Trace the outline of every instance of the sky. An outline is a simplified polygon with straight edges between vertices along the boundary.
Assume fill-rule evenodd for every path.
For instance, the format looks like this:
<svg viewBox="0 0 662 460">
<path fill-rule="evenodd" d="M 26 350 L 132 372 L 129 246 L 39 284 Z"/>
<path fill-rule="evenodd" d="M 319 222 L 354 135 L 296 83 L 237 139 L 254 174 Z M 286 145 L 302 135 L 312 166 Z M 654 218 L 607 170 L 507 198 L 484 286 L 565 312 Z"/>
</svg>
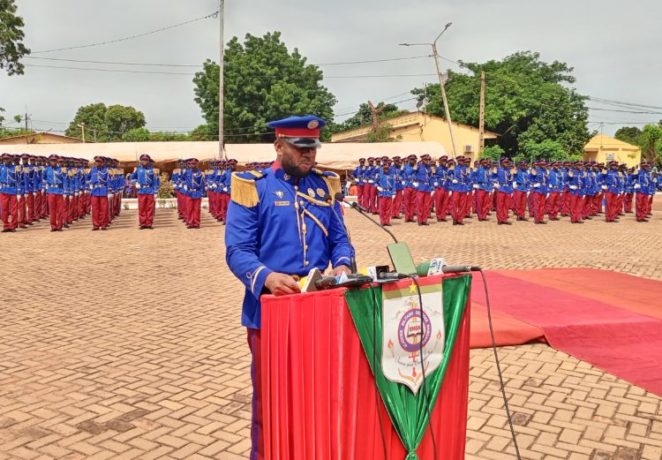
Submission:
<svg viewBox="0 0 662 460">
<path fill-rule="evenodd" d="M 610 134 L 623 125 L 640 125 L 662 119 L 662 37 L 659 26 L 662 15 L 662 2 L 655 0 L 618 1 L 614 0 L 406 0 L 337 0 L 333 2 L 245 0 L 225 0 L 225 39 L 278 30 L 289 49 L 295 48 L 324 71 L 324 84 L 337 96 L 336 121 L 343 121 L 367 100 L 393 102 L 403 109 L 416 109 L 409 90 L 437 81 L 429 47 L 401 47 L 400 42 L 431 42 L 448 21 L 454 23 L 438 42 L 442 68 L 459 69 L 453 61 L 478 62 L 503 58 L 517 51 L 532 50 L 540 53 L 543 62 L 562 61 L 574 68 L 575 86 L 579 93 L 596 98 L 650 106 L 654 108 L 633 108 L 591 101 L 590 129 Z M 0 71 L 0 107 L 5 107 L 7 119 L 27 111 L 36 130 L 64 131 L 80 106 L 95 103 L 131 105 L 144 112 L 149 130 L 189 131 L 204 122 L 194 98 L 193 75 L 207 58 L 219 59 L 219 19 L 212 17 L 143 37 L 100 46 L 49 52 L 42 51 L 107 41 L 147 32 L 209 15 L 218 9 L 218 0 L 167 1 L 163 0 L 15 0 L 25 24 L 26 44 L 32 51 L 23 76 L 8 76 Z M 170 66 L 118 65 L 48 60 L 43 58 L 160 64 Z M 408 58 L 396 61 L 343 65 L 330 64 L 398 58 Z"/>
</svg>

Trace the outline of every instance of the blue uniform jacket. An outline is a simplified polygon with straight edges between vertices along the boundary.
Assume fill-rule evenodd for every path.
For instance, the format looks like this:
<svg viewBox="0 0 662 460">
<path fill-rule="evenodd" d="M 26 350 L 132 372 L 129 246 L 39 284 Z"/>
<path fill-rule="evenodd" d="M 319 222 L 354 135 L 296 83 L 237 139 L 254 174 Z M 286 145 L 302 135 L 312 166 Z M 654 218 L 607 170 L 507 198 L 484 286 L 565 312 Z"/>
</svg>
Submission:
<svg viewBox="0 0 662 460">
<path fill-rule="evenodd" d="M 185 176 L 186 194 L 190 197 L 194 199 L 198 199 L 203 197 L 205 192 L 205 180 L 202 171 L 198 170 L 192 170 L 190 169 L 186 171 Z"/>
<path fill-rule="evenodd" d="M 497 182 L 499 186 L 497 190 L 505 193 L 510 194 L 513 192 L 513 185 L 512 187 L 513 179 L 511 169 L 506 167 L 499 167 L 497 171 Z"/>
<path fill-rule="evenodd" d="M 147 195 L 153 195 L 158 192 L 159 184 L 159 177 L 153 167 L 144 167 L 140 164 L 130 176 L 130 180 L 135 183 L 138 194 Z"/>
<path fill-rule="evenodd" d="M 396 192 L 396 177 L 390 173 L 381 172 L 381 173 L 377 175 L 377 180 L 376 182 L 378 194 L 379 197 L 391 197 L 395 196 Z"/>
<path fill-rule="evenodd" d="M 314 267 L 324 271 L 330 263 L 334 268 L 343 265 L 350 266 L 353 249 L 348 240 L 342 221 L 342 212 L 338 203 L 334 204 L 336 214 L 332 212 L 330 203 L 323 199 L 329 195 L 333 197 L 340 189 L 339 177 L 333 173 L 311 172 L 308 176 L 295 180 L 275 164 L 263 174 L 245 172 L 233 174 L 232 198 L 228 208 L 225 242 L 227 263 L 233 273 L 245 286 L 242 316 L 242 325 L 249 328 L 260 328 L 261 314 L 260 299 L 267 276 L 274 271 L 292 275 L 305 276 Z"/>
<path fill-rule="evenodd" d="M 16 171 L 19 167 L 15 165 L 0 165 L 0 193 L 6 194 L 17 195 L 19 194 L 18 182 L 19 178 L 19 173 Z"/>
<path fill-rule="evenodd" d="M 98 168 L 95 166 L 91 168 L 88 178 L 89 186 L 91 190 L 91 196 L 95 196 L 100 197 L 107 196 L 109 192 L 109 181 L 110 179 L 107 167 Z"/>
<path fill-rule="evenodd" d="M 417 168 L 414 178 L 414 186 L 417 191 L 426 192 L 431 192 L 431 180 L 430 182 L 431 174 L 431 167 L 420 163 Z"/>
</svg>

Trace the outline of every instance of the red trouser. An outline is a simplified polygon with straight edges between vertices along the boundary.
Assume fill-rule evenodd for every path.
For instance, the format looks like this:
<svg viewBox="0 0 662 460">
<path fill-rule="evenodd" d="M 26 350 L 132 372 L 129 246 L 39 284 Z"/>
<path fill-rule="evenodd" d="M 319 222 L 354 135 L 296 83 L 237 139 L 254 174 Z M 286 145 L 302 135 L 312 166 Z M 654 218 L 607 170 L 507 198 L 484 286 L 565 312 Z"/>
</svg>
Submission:
<svg viewBox="0 0 662 460">
<path fill-rule="evenodd" d="M 18 225 L 18 200 L 16 194 L 8 194 L 2 193 L 0 196 L 0 211 L 3 224 L 3 229 L 11 230 L 12 229 L 16 229 Z"/>
<path fill-rule="evenodd" d="M 371 184 L 367 185 L 368 189 L 368 194 L 366 206 L 367 209 L 374 214 L 378 213 L 377 200 L 377 187 Z"/>
<path fill-rule="evenodd" d="M 155 212 L 155 202 L 153 194 L 138 194 L 139 222 L 140 227 L 150 227 L 153 225 L 153 221 Z"/>
<path fill-rule="evenodd" d="M 92 214 L 92 223 L 94 228 L 106 228 L 109 223 L 109 212 L 108 207 L 109 201 L 107 196 L 91 196 Z"/>
<path fill-rule="evenodd" d="M 532 196 L 530 205 L 534 216 L 534 222 L 537 223 L 544 221 L 545 208 L 546 198 L 544 193 L 538 192 L 534 192 L 530 195 Z"/>
<path fill-rule="evenodd" d="M 450 197 L 448 191 L 444 188 L 435 188 L 434 199 L 435 213 L 438 221 L 445 221 L 447 217 L 449 211 L 449 207 Z"/>
<path fill-rule="evenodd" d="M 395 218 L 399 218 L 400 216 L 402 206 L 403 198 L 403 190 L 397 190 L 393 201 L 392 208 L 392 217 Z"/>
<path fill-rule="evenodd" d="M 476 209 L 476 213 L 479 220 L 486 220 L 491 207 L 491 198 L 489 192 L 485 190 L 479 189 L 475 191 Z"/>
<path fill-rule="evenodd" d="M 17 203 L 18 213 L 18 225 L 22 227 L 26 227 L 27 217 L 26 199 L 25 195 L 21 195 L 18 199 Z"/>
<path fill-rule="evenodd" d="M 468 192 L 462 192 L 454 191 L 451 196 L 451 215 L 455 223 L 458 223 L 462 222 L 466 214 L 466 209 L 468 198 Z"/>
<path fill-rule="evenodd" d="M 188 205 L 188 196 L 182 192 L 177 192 L 178 202 L 178 210 L 181 218 L 186 221 L 188 214 L 187 203 Z"/>
<path fill-rule="evenodd" d="M 636 200 L 635 204 L 636 212 L 636 221 L 642 221 L 646 219 L 647 213 L 649 197 L 644 193 L 637 192 L 636 195 Z"/>
<path fill-rule="evenodd" d="M 550 192 L 546 202 L 546 208 L 550 219 L 556 219 L 558 214 L 560 210 L 560 192 Z"/>
<path fill-rule="evenodd" d="M 413 221 L 416 208 L 416 190 L 410 187 L 406 187 L 403 192 L 403 196 L 405 213 L 405 222 Z"/>
<path fill-rule="evenodd" d="M 50 216 L 50 221 L 51 229 L 57 230 L 62 229 L 64 222 L 64 196 L 57 194 L 47 194 L 47 199 Z"/>
<path fill-rule="evenodd" d="M 652 215 L 652 207 L 653 203 L 654 195 L 649 195 L 649 196 L 647 204 L 647 215 Z"/>
<path fill-rule="evenodd" d="M 634 193 L 626 193 L 624 197 L 624 212 L 627 213 L 632 213 Z"/>
<path fill-rule="evenodd" d="M 509 208 L 510 194 L 506 192 L 497 191 L 497 205 L 496 210 L 497 222 L 507 222 L 509 215 Z"/>
<path fill-rule="evenodd" d="M 361 207 L 365 207 L 365 185 L 363 184 L 358 184 L 356 185 L 357 193 L 357 202 Z"/>
<path fill-rule="evenodd" d="M 251 443 L 251 452 L 249 458 L 251 460 L 262 460 L 264 456 L 263 417 L 261 382 L 261 334 L 259 329 L 247 329 L 247 335 L 248 345 L 252 355 L 251 366 L 251 378 L 253 390 L 252 403 Z"/>
<path fill-rule="evenodd" d="M 514 205 L 513 208 L 518 219 L 519 218 L 526 218 L 527 193 L 523 191 L 515 190 L 513 193 L 513 201 Z"/>
<path fill-rule="evenodd" d="M 200 218 L 201 198 L 195 198 L 187 197 L 187 208 L 188 212 L 187 219 L 187 226 L 191 227 L 196 228 L 200 226 Z"/>
<path fill-rule="evenodd" d="M 393 198 L 389 197 L 379 196 L 379 211 L 380 221 L 381 225 L 386 225 L 390 224 L 392 211 Z"/>
<path fill-rule="evenodd" d="M 419 224 L 427 223 L 431 211 L 432 199 L 430 192 L 421 191 L 417 191 L 416 193 L 417 215 L 417 219 Z"/>
<path fill-rule="evenodd" d="M 35 197 L 33 193 L 26 193 L 26 205 L 27 209 L 26 216 L 26 223 L 31 223 L 37 219 L 35 212 Z"/>
<path fill-rule="evenodd" d="M 577 195 L 573 194 L 569 194 L 569 209 L 571 218 L 571 222 L 580 222 L 582 219 L 582 215 L 584 207 L 584 200 L 585 202 L 584 196 Z"/>
<path fill-rule="evenodd" d="M 228 206 L 230 201 L 230 194 L 226 193 L 221 193 L 220 198 L 220 202 L 219 219 L 223 221 L 227 220 L 226 219 Z"/>
<path fill-rule="evenodd" d="M 616 194 L 611 192 L 605 192 L 606 207 L 605 220 L 608 222 L 615 222 L 616 218 L 619 213 L 618 202 L 618 198 Z"/>
<path fill-rule="evenodd" d="M 42 203 L 42 193 L 37 191 L 34 197 L 34 206 L 33 210 L 34 216 L 34 220 L 40 220 L 42 217 L 42 212 L 43 208 Z"/>
</svg>

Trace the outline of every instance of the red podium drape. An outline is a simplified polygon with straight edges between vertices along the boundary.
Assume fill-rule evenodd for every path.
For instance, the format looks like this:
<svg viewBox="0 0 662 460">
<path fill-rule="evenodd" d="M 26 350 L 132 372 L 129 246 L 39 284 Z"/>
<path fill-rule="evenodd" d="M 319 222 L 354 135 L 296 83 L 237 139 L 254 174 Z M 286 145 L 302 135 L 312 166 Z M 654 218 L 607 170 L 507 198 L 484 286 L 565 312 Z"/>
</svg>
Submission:
<svg viewBox="0 0 662 460">
<path fill-rule="evenodd" d="M 392 425 L 379 394 L 344 297 L 344 288 L 326 291 L 281 297 L 266 296 L 262 298 L 261 371 L 265 460 L 356 460 L 377 459 L 404 460 L 406 452 Z M 469 305 L 467 305 L 450 362 L 431 416 L 431 424 L 437 448 L 437 459 L 452 460 L 464 458 L 467 412 L 469 351 Z M 420 459 L 434 459 L 431 431 L 427 430 L 417 452 Z"/>
</svg>

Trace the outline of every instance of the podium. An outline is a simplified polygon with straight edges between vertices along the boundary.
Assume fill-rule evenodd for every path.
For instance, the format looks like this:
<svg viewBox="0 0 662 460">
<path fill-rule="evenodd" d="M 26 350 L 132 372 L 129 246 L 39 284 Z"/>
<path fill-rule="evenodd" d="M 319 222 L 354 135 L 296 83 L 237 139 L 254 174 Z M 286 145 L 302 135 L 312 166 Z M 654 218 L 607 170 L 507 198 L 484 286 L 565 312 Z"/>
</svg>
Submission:
<svg viewBox="0 0 662 460">
<path fill-rule="evenodd" d="M 261 391 L 264 450 L 261 458 L 272 460 L 357 460 L 375 459 L 404 460 L 407 453 L 393 425 L 379 393 L 345 298 L 345 288 L 279 297 L 262 296 L 261 361 Z M 468 398 L 470 303 L 468 293 L 444 378 L 430 416 L 430 422 L 416 452 L 420 459 L 458 460 L 464 458 Z M 438 275 L 440 283 L 449 278 L 463 278 L 455 276 Z M 433 454 L 433 438 L 430 431 L 434 433 L 437 455 Z"/>
</svg>

